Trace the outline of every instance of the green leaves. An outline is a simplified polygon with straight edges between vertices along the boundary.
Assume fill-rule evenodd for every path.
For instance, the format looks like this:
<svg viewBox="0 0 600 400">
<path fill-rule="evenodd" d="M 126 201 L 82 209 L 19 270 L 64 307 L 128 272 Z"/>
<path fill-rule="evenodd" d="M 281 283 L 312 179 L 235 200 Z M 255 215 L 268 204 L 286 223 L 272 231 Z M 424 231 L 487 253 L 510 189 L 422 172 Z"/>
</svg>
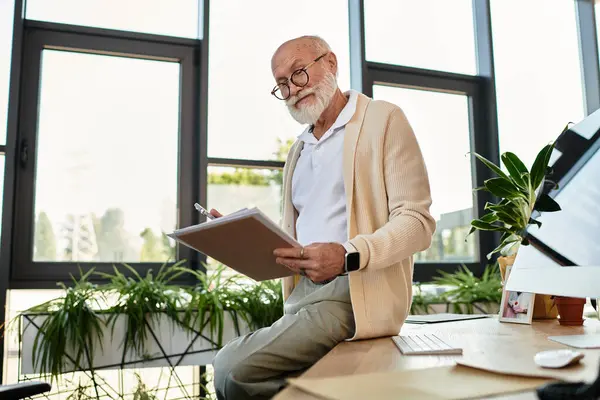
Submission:
<svg viewBox="0 0 600 400">
<path fill-rule="evenodd" d="M 493 178 L 485 181 L 485 186 L 487 190 L 496 196 L 505 198 L 512 199 L 519 197 L 525 197 L 520 191 L 518 187 L 509 180 L 504 178 Z"/>
<path fill-rule="evenodd" d="M 502 295 L 500 274 L 497 265 L 488 265 L 485 270 L 481 278 L 477 278 L 464 264 L 457 271 L 450 273 L 442 271 L 438 271 L 439 277 L 434 278 L 434 284 L 453 287 L 443 294 L 444 300 L 449 302 L 470 305 L 479 302 L 490 302 L 499 303 Z"/>
<path fill-rule="evenodd" d="M 471 226 L 472 226 L 477 229 L 481 230 L 490 231 L 503 231 L 504 229 L 503 227 L 495 225 L 493 225 L 490 223 L 478 219 L 474 219 L 476 220 L 471 221 Z"/>
<path fill-rule="evenodd" d="M 510 176 L 515 183 L 522 189 L 527 189 L 529 182 L 524 180 L 524 178 L 529 172 L 526 166 L 522 162 L 515 154 L 510 152 L 505 152 L 501 157 L 501 159 L 504 164 L 509 172 Z"/>
<path fill-rule="evenodd" d="M 503 232 L 501 243 L 487 257 L 497 252 L 502 252 L 519 243 L 527 245 L 527 241 L 523 236 L 525 230 L 529 224 L 542 225 L 539 221 L 531 218 L 532 211 L 547 212 L 559 211 L 560 207 L 548 194 L 542 194 L 536 199 L 537 190 L 544 180 L 546 173 L 551 170 L 548 165 L 554 147 L 553 143 L 543 147 L 537 156 L 530 171 L 514 152 L 504 152 L 500 158 L 509 174 L 504 173 L 501 168 L 479 154 L 474 153 L 478 160 L 498 176 L 485 181 L 483 186 L 475 190 L 485 190 L 501 200 L 497 203 L 487 203 L 484 208 L 487 213 L 483 216 L 472 221 L 467 237 L 477 230 Z M 554 190 L 558 186 L 554 184 Z"/>
<path fill-rule="evenodd" d="M 542 194 L 536 201 L 534 206 L 534 210 L 542 212 L 554 212 L 562 210 L 560 206 L 556 201 L 546 194 Z"/>
<path fill-rule="evenodd" d="M 271 325 L 283 315 L 283 294 L 279 280 L 247 284 L 240 283 L 240 275 L 233 274 L 223 265 L 209 272 L 187 269 L 184 260 L 172 265 L 163 264 L 156 275 L 150 269 L 144 277 L 127 264 L 120 269 L 115 267 L 113 273 L 94 273 L 93 269 L 86 273 L 70 287 L 60 284 L 66 295 L 26 310 L 23 314 L 42 313 L 46 314 L 33 342 L 33 365 L 43 374 L 51 374 L 53 379 L 64 373 L 67 365 L 72 364 L 78 369 L 93 369 L 97 343 L 101 343 L 108 326 L 112 340 L 123 340 L 124 353 L 134 351 L 142 360 L 146 357 L 149 326 L 164 314 L 182 329 L 197 332 L 207 330 L 216 348 L 222 347 L 226 314 L 230 315 L 238 332 L 238 319 L 244 321 L 254 330 Z M 195 285 L 183 288 L 173 283 L 184 274 L 189 274 L 197 280 Z M 114 337 L 117 317 L 124 315 L 126 319 L 125 333 L 120 337 Z M 92 284 L 88 280 L 93 274 L 110 281 L 103 285 Z"/>
<path fill-rule="evenodd" d="M 543 181 L 545 174 L 554 146 L 554 144 L 550 144 L 545 146 L 537 155 L 532 167 L 531 172 L 531 185 L 533 190 L 537 189 Z"/>
<path fill-rule="evenodd" d="M 477 153 L 473 153 L 476 157 L 490 169 L 495 172 L 498 176 L 507 180 L 509 180 L 508 176 L 497 166 L 493 163 L 484 157 L 480 155 Z"/>
</svg>

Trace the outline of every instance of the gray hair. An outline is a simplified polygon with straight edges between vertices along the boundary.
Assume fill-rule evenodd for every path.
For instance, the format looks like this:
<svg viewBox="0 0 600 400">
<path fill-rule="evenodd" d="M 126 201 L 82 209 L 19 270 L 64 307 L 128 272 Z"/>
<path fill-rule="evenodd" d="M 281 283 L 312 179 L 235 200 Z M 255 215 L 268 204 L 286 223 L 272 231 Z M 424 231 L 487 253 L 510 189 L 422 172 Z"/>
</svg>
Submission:
<svg viewBox="0 0 600 400">
<path fill-rule="evenodd" d="M 273 59 L 280 49 L 286 45 L 293 43 L 298 49 L 303 48 L 308 48 L 312 49 L 317 57 L 329 52 L 332 52 L 330 45 L 322 38 L 320 36 L 312 35 L 306 35 L 298 37 L 289 40 L 281 44 L 273 54 Z M 336 71 L 335 76 L 337 77 L 339 71 Z"/>
<path fill-rule="evenodd" d="M 322 38 L 318 36 L 314 35 L 305 35 L 307 36 L 302 36 L 296 39 L 305 40 L 309 42 L 308 47 L 314 48 L 319 55 L 327 52 L 331 52 L 331 48 L 329 44 Z"/>
<path fill-rule="evenodd" d="M 277 49 L 274 54 L 275 54 L 283 47 L 288 44 L 293 43 L 298 48 L 310 48 L 314 50 L 319 55 L 323 54 L 327 52 L 331 52 L 331 48 L 327 42 L 322 38 L 318 36 L 314 35 L 305 35 L 288 40 L 280 45 Z"/>
</svg>

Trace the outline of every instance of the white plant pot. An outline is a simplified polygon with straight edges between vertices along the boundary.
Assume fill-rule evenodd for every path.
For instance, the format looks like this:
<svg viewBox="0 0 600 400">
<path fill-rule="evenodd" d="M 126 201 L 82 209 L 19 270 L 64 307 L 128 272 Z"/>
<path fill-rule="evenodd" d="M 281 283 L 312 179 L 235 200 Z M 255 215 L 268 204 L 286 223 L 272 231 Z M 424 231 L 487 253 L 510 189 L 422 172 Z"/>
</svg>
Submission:
<svg viewBox="0 0 600 400">
<path fill-rule="evenodd" d="M 112 326 L 103 323 L 103 337 L 101 342 L 96 340 L 94 344 L 94 357 L 91 363 L 94 369 L 101 369 L 162 367 L 210 364 L 219 349 L 217 333 L 213 335 L 212 342 L 209 327 L 205 328 L 201 335 L 182 328 L 176 324 L 165 314 L 161 313 L 158 319 L 149 322 L 150 330 L 148 330 L 144 355 L 137 354 L 134 349 L 128 349 L 127 354 L 123 354 L 127 322 L 127 317 L 124 313 L 117 316 L 114 330 L 111 335 Z M 37 314 L 26 314 L 21 316 L 21 374 L 35 374 L 40 373 L 39 368 L 34 368 L 32 356 L 34 340 L 39 331 L 38 328 L 48 316 Z M 238 318 L 239 333 L 236 331 L 233 319 L 227 312 L 225 315 L 222 342 L 223 346 L 236 337 L 250 332 L 249 328 L 245 322 Z M 82 358 L 79 367 L 75 366 L 73 362 L 68 362 L 64 368 L 64 372 L 90 369 L 90 364 L 86 358 Z M 72 359 L 75 355 L 75 350 L 66 350 Z M 102 315 L 103 322 L 108 319 L 108 315 Z"/>
</svg>

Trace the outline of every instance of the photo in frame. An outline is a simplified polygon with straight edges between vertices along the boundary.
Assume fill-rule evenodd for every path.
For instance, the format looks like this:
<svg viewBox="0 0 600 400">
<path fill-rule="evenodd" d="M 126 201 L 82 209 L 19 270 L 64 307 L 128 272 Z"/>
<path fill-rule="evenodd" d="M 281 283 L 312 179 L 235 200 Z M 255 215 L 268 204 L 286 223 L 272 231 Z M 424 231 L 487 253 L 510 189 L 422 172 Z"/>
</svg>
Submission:
<svg viewBox="0 0 600 400">
<path fill-rule="evenodd" d="M 501 322 L 505 322 L 525 324 L 530 324 L 532 323 L 535 294 L 534 293 L 511 291 L 505 290 L 503 285 L 501 302 L 500 307 L 499 319 Z M 505 277 L 505 282 L 507 281 L 511 270 L 511 266 L 507 266 Z"/>
</svg>

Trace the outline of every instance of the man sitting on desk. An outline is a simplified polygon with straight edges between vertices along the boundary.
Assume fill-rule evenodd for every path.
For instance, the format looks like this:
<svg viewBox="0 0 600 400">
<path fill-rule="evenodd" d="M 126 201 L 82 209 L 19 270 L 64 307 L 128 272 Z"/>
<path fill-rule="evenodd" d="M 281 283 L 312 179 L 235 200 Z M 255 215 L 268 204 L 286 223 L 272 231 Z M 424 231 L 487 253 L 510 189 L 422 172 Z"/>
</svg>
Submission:
<svg viewBox="0 0 600 400">
<path fill-rule="evenodd" d="M 413 254 L 429 248 L 436 223 L 428 211 L 431 203 L 429 182 L 423 158 L 414 134 L 402 110 L 393 104 L 373 100 L 355 91 L 341 92 L 336 81 L 338 66 L 336 56 L 325 41 L 317 37 L 300 37 L 282 44 L 272 57 L 271 66 L 276 83 L 272 95 L 284 102 L 293 118 L 301 124 L 308 125 L 290 150 L 284 169 L 283 200 L 283 228 L 306 247 L 275 250 L 276 261 L 299 274 L 283 280 L 284 316 L 271 326 L 231 341 L 217 355 L 213 363 L 215 371 L 214 384 L 219 399 L 257 399 L 270 398 L 285 385 L 285 378 L 298 374 L 312 365 L 343 340 L 397 335 L 409 312 L 412 296 Z"/>
</svg>

